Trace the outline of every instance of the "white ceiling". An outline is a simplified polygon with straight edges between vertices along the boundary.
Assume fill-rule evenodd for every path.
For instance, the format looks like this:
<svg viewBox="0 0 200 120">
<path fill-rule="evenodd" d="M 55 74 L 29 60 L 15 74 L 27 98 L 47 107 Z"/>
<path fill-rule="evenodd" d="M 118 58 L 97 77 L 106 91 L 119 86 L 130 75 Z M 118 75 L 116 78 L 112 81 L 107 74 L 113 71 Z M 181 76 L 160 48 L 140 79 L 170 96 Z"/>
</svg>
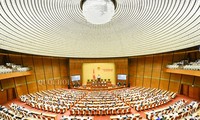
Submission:
<svg viewBox="0 0 200 120">
<path fill-rule="evenodd" d="M 117 5 L 116 12 L 111 22 L 103 25 L 92 25 L 85 20 L 80 9 L 80 0 L 0 0 L 0 48 L 3 49 L 19 52 L 33 54 L 49 56 L 74 57 L 90 58 L 134 56 L 158 53 L 172 51 L 200 45 L 200 0 L 117 0 Z"/>
</svg>

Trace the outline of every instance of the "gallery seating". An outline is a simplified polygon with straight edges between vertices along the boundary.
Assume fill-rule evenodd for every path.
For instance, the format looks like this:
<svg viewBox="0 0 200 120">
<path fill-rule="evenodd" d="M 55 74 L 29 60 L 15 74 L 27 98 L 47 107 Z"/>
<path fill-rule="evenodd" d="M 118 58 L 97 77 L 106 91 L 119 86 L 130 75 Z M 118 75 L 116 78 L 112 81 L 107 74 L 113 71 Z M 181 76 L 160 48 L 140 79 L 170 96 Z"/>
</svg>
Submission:
<svg viewBox="0 0 200 120">
<path fill-rule="evenodd" d="M 178 62 L 174 62 L 173 64 L 165 66 L 170 69 L 178 69 L 193 70 L 200 70 L 200 59 L 198 59 L 193 62 L 189 62 L 188 60 L 182 60 Z"/>
<path fill-rule="evenodd" d="M 23 72 L 28 71 L 31 69 L 29 67 L 25 67 L 21 65 L 17 65 L 13 63 L 6 63 L 6 65 L 0 65 L 0 74 L 10 73 L 13 72 Z"/>
</svg>

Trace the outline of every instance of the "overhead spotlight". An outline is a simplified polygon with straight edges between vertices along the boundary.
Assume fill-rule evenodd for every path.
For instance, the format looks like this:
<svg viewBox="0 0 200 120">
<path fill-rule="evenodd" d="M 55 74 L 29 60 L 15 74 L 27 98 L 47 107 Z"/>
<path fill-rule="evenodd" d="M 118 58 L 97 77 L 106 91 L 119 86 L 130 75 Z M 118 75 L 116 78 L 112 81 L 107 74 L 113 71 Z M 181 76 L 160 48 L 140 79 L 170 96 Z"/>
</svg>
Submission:
<svg viewBox="0 0 200 120">
<path fill-rule="evenodd" d="M 110 22 L 115 13 L 116 6 L 117 6 L 116 0 L 81 0 L 80 4 L 81 10 L 82 8 L 83 15 L 88 22 L 92 24 L 104 24 Z"/>
</svg>

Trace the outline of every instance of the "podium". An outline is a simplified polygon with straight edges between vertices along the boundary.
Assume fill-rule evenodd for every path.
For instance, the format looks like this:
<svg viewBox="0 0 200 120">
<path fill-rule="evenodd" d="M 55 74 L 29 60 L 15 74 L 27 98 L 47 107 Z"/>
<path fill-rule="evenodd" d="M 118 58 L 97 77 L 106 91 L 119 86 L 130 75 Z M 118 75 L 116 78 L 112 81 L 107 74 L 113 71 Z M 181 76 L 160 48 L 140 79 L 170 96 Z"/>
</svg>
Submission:
<svg viewBox="0 0 200 120">
<path fill-rule="evenodd" d="M 94 80 L 88 81 L 86 86 L 92 88 L 90 89 L 95 88 L 105 88 L 112 87 L 112 85 L 110 81 L 106 81 L 106 78 L 103 82 L 103 79 L 97 78 L 97 80 Z"/>
<path fill-rule="evenodd" d="M 98 74 L 97 79 L 97 81 L 101 81 L 101 78 Z"/>
</svg>

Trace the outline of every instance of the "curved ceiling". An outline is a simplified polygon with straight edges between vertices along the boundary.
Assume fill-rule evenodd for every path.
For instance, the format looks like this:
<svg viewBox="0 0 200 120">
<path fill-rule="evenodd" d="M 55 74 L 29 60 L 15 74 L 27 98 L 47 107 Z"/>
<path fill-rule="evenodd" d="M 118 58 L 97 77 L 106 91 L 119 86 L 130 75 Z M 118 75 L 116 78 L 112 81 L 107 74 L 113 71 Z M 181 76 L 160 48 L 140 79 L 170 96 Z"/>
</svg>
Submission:
<svg viewBox="0 0 200 120">
<path fill-rule="evenodd" d="M 117 0 L 117 5 L 116 12 L 111 22 L 101 25 L 95 25 L 88 23 L 84 18 L 80 6 L 80 0 L 0 0 L 0 48 L 2 49 L 19 52 L 40 55 L 50 56 L 73 57 L 90 58 L 135 56 L 142 55 L 159 53 L 177 50 L 200 45 L 200 0 Z"/>
</svg>

